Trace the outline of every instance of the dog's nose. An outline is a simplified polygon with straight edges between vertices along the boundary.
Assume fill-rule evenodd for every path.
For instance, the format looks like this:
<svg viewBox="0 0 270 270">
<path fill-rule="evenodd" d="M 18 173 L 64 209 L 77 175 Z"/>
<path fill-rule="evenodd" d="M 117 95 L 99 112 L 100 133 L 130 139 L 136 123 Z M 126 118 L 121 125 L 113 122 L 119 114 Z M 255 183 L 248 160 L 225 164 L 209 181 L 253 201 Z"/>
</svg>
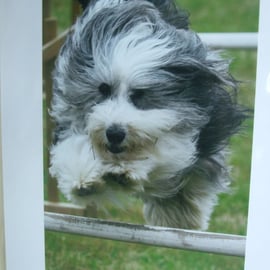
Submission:
<svg viewBox="0 0 270 270">
<path fill-rule="evenodd" d="M 106 131 L 106 136 L 109 142 L 110 143 L 114 145 L 118 145 L 122 143 L 125 138 L 126 134 L 125 130 L 120 126 L 118 125 L 111 125 Z"/>
</svg>

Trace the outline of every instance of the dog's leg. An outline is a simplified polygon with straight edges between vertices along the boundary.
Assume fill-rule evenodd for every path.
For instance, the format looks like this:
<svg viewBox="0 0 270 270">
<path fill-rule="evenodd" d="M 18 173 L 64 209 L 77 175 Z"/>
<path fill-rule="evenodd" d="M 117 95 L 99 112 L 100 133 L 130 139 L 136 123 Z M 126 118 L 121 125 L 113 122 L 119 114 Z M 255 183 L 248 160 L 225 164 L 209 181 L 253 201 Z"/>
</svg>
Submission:
<svg viewBox="0 0 270 270">
<path fill-rule="evenodd" d="M 170 195 L 167 193 L 166 197 L 158 194 L 158 193 L 150 195 L 146 194 L 142 197 L 144 201 L 144 212 L 145 218 L 148 223 L 153 225 L 189 229 L 195 229 L 206 230 L 208 226 L 208 222 L 213 209 L 217 202 L 217 195 L 222 192 L 226 191 L 226 185 L 224 180 L 224 185 L 214 183 L 205 178 L 192 175 L 194 176 L 183 180 L 183 186 L 179 188 L 178 192 Z M 221 178 L 219 183 L 222 183 L 223 178 Z"/>
<path fill-rule="evenodd" d="M 104 189 L 105 183 L 101 177 L 101 162 L 94 154 L 90 144 L 88 136 L 84 135 L 72 135 L 72 136 L 52 147 L 51 152 L 51 163 L 50 172 L 52 176 L 57 178 L 59 188 L 66 198 L 73 201 L 78 202 L 81 204 L 87 204 L 87 201 L 91 195 L 101 193 Z M 86 202 L 83 202 L 84 198 Z"/>
<path fill-rule="evenodd" d="M 217 198 L 216 195 L 211 194 L 207 194 L 199 196 L 191 193 L 182 192 L 171 198 L 166 199 L 154 198 L 149 198 L 145 200 L 144 209 L 144 215 L 147 222 L 152 225 L 178 228 L 187 229 L 206 230 L 208 226 L 208 221 L 212 212 L 213 207 L 216 203 Z"/>
<path fill-rule="evenodd" d="M 208 226 L 208 222 L 214 207 L 217 204 L 218 194 L 228 192 L 230 184 L 229 170 L 225 165 L 225 153 L 221 152 L 210 159 L 200 159 L 187 170 L 185 174 L 179 173 L 171 178 L 161 178 L 157 181 L 158 174 L 154 174 L 154 179 L 145 187 L 145 191 L 141 196 L 144 201 L 144 213 L 147 223 L 154 225 L 172 227 L 187 229 L 197 229 L 206 230 Z"/>
</svg>

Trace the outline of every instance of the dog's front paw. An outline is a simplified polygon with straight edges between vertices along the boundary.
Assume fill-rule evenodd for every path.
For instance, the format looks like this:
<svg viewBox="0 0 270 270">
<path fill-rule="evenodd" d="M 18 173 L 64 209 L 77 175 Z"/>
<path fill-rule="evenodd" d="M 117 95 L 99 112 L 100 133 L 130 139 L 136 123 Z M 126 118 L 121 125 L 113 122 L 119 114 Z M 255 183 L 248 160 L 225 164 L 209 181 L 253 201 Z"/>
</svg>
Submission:
<svg viewBox="0 0 270 270">
<path fill-rule="evenodd" d="M 102 176 L 103 180 L 107 183 L 105 184 L 109 186 L 114 190 L 115 190 L 127 192 L 134 192 L 141 191 L 142 187 L 141 188 L 140 182 L 133 180 L 135 179 L 130 178 L 128 174 L 121 173 L 123 174 L 121 174 L 107 173 Z"/>
<path fill-rule="evenodd" d="M 98 181 L 84 182 L 77 185 L 72 189 L 72 194 L 75 196 L 81 197 L 85 197 L 98 194 L 104 192 L 105 188 L 105 183 L 102 179 Z"/>
<path fill-rule="evenodd" d="M 101 177 L 102 165 L 100 161 L 93 153 L 87 136 L 81 135 L 74 135 L 61 142 L 60 142 L 51 149 L 51 164 L 50 171 L 51 175 L 57 179 L 58 187 L 68 200 L 74 200 L 76 196 L 81 197 L 89 196 L 95 193 L 100 192 L 104 189 L 104 182 Z"/>
</svg>

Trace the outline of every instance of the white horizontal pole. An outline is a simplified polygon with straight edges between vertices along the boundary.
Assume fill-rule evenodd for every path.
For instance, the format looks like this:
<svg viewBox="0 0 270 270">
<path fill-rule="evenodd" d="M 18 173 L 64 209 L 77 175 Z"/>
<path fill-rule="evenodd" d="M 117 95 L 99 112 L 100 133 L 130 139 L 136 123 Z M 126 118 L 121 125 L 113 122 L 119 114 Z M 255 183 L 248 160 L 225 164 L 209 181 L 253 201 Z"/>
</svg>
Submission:
<svg viewBox="0 0 270 270">
<path fill-rule="evenodd" d="M 257 47 L 257 42 L 258 34 L 256 33 L 245 32 L 241 32 L 237 33 L 199 33 L 200 38 L 208 45 L 211 47 L 225 49 L 256 49 Z"/>
<path fill-rule="evenodd" d="M 126 223 L 109 221 L 82 217 L 67 215 L 45 212 L 45 229 L 53 231 L 75 234 L 98 238 L 102 238 L 127 242 L 138 243 L 157 246 L 179 249 L 184 249 L 196 251 L 243 257 L 245 254 L 245 250 L 246 236 L 231 235 L 216 233 L 212 233 L 160 227 L 144 225 L 138 225 Z"/>
</svg>

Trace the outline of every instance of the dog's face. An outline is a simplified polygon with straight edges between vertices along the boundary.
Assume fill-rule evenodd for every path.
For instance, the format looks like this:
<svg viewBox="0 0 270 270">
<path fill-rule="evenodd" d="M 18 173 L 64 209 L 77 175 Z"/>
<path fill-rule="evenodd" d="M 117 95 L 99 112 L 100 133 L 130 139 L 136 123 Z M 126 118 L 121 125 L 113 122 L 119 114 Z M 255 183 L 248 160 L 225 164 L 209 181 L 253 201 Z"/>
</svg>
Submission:
<svg viewBox="0 0 270 270">
<path fill-rule="evenodd" d="M 59 56 L 55 73 L 55 94 L 53 108 L 53 114 L 59 125 L 59 138 L 65 138 L 71 132 L 87 133 L 95 150 L 106 160 L 126 160 L 147 158 L 147 152 L 152 152 L 162 137 L 169 133 L 177 133 L 189 138 L 193 145 L 191 152 L 196 156 L 201 150 L 202 129 L 207 134 L 206 125 L 218 121 L 219 107 L 224 111 L 231 105 L 229 98 L 224 95 L 223 85 L 232 85 L 230 78 L 226 73 L 226 63 L 222 61 L 213 53 L 208 51 L 194 32 L 184 29 L 178 30 L 162 19 L 159 13 L 152 4 L 141 0 L 139 5 L 133 1 L 124 2 L 120 5 L 113 5 L 109 8 L 102 8 L 100 0 L 94 7 L 89 7 L 77 22 L 72 33 L 69 37 Z M 217 133 L 214 137 L 223 137 L 226 132 L 226 122 L 222 134 Z M 203 147 L 210 152 L 216 147 L 213 141 L 213 146 Z"/>
</svg>

